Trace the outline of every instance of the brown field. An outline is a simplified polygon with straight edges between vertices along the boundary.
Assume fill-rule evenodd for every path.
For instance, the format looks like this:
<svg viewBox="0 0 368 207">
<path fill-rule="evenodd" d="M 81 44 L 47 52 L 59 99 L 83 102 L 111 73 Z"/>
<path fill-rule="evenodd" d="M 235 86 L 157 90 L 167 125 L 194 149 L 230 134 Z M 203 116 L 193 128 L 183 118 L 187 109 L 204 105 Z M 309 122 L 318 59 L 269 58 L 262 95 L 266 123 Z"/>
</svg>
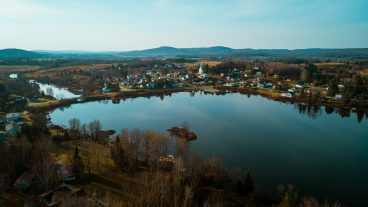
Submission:
<svg viewBox="0 0 368 207">
<path fill-rule="evenodd" d="M 202 63 L 204 64 L 208 64 L 210 67 L 213 66 L 217 65 L 221 63 L 221 61 L 204 60 L 203 60 Z M 184 64 L 186 68 L 197 68 L 199 66 L 201 62 L 199 60 L 198 62 L 192 63 L 186 63 Z"/>
<path fill-rule="evenodd" d="M 119 64 L 117 63 L 112 63 L 110 64 L 97 64 L 78 66 L 70 66 L 53 68 L 45 70 L 40 70 L 33 72 L 27 74 L 27 77 L 32 78 L 36 78 L 44 76 L 52 76 L 56 74 L 57 73 L 71 71 L 85 70 L 89 69 L 94 68 L 98 70 L 104 69 L 109 66 Z"/>
<path fill-rule="evenodd" d="M 29 66 L 25 65 L 21 66 L 12 66 L 0 65 L 0 72 L 30 72 L 39 70 L 41 68 L 38 66 Z"/>
<path fill-rule="evenodd" d="M 315 63 L 315 65 L 319 68 L 332 68 L 338 66 L 340 66 L 345 64 L 347 63 L 333 62 L 326 62 L 322 63 Z"/>
</svg>

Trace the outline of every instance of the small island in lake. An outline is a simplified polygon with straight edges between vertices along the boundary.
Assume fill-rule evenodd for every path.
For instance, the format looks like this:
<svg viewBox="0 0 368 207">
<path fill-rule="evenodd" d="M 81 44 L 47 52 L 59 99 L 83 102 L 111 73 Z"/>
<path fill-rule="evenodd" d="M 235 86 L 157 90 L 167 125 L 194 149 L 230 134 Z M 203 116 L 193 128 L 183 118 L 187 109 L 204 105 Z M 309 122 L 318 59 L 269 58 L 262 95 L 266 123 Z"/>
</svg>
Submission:
<svg viewBox="0 0 368 207">
<path fill-rule="evenodd" d="M 197 135 L 193 132 L 189 131 L 189 129 L 184 127 L 178 127 L 174 126 L 167 130 L 168 131 L 169 131 L 171 135 L 176 137 L 178 138 L 182 138 L 187 140 L 188 141 L 192 141 L 197 139 Z"/>
</svg>

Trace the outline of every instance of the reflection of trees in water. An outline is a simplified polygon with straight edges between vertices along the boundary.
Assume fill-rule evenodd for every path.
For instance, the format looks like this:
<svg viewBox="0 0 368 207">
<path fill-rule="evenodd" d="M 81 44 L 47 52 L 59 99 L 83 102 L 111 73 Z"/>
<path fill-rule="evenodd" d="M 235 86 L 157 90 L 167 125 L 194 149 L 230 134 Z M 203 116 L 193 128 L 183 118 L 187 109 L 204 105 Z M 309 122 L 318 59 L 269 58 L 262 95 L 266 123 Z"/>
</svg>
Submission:
<svg viewBox="0 0 368 207">
<path fill-rule="evenodd" d="M 353 110 L 349 108 L 337 108 L 326 106 L 324 109 L 325 113 L 329 115 L 335 113 L 340 115 L 341 118 L 350 117 L 352 113 L 356 114 L 357 118 L 357 121 L 360 123 L 364 118 L 365 115 L 368 120 L 368 111 L 361 110 L 359 109 Z M 300 114 L 304 114 L 314 119 L 322 115 L 322 107 L 318 106 L 312 106 L 305 104 L 298 103 L 294 104 L 295 108 L 299 111 Z"/>
<path fill-rule="evenodd" d="M 334 108 L 335 107 L 330 107 L 326 106 L 325 109 L 326 114 L 331 114 L 335 111 Z"/>
<path fill-rule="evenodd" d="M 357 117 L 357 119 L 359 123 L 363 120 L 365 113 L 363 110 L 358 110 L 356 111 Z M 368 114 L 368 111 L 367 112 Z"/>
<path fill-rule="evenodd" d="M 102 104 L 106 104 L 105 105 L 109 103 L 109 100 L 99 100 L 98 103 Z"/>
<path fill-rule="evenodd" d="M 165 95 L 161 94 L 159 97 L 161 101 L 162 100 L 163 102 Z"/>
<path fill-rule="evenodd" d="M 343 118 L 346 117 L 350 117 L 351 111 L 351 109 L 347 108 L 336 108 L 335 111 L 337 113 Z"/>
<path fill-rule="evenodd" d="M 112 98 L 112 103 L 115 104 L 120 104 L 120 98 L 114 98 L 113 100 Z"/>
<path fill-rule="evenodd" d="M 300 114 L 304 114 L 308 116 L 313 119 L 315 119 L 321 115 L 322 115 L 322 111 L 320 106 L 314 106 L 305 104 L 297 103 L 298 104 L 294 104 L 294 105 L 299 112 Z"/>
</svg>

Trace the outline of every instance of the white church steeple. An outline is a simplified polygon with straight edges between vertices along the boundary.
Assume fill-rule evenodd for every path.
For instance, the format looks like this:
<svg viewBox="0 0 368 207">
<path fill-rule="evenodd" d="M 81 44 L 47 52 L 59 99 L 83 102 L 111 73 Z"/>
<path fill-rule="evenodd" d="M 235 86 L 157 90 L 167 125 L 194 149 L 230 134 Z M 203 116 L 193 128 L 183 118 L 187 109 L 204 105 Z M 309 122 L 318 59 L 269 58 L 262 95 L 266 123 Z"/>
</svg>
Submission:
<svg viewBox="0 0 368 207">
<path fill-rule="evenodd" d="M 199 75 L 203 75 L 204 74 L 202 61 L 201 61 L 199 69 Z"/>
</svg>

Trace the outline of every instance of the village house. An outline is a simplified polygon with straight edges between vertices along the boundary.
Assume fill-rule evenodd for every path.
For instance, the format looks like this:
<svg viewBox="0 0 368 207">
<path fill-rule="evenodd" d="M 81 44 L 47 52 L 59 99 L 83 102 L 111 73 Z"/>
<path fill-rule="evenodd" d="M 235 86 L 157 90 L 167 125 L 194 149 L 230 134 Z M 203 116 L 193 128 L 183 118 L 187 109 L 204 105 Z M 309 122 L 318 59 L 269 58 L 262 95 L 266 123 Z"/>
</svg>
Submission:
<svg viewBox="0 0 368 207">
<path fill-rule="evenodd" d="M 28 100 L 24 97 L 18 97 L 15 99 L 15 103 L 22 104 L 24 104 L 28 102 Z"/>
<path fill-rule="evenodd" d="M 56 125 L 52 125 L 48 127 L 50 128 L 49 129 L 50 131 L 53 136 L 63 136 L 65 135 L 65 131 L 66 131 L 63 127 Z"/>
<path fill-rule="evenodd" d="M 15 182 L 14 184 L 13 184 L 15 188 L 21 190 L 25 190 L 31 186 L 34 178 L 35 176 L 30 172 L 29 171 L 25 171 Z"/>
<path fill-rule="evenodd" d="M 161 170 L 171 170 L 175 165 L 175 159 L 173 155 L 164 155 L 166 156 L 161 156 L 159 159 L 159 165 Z"/>
<path fill-rule="evenodd" d="M 10 122 L 12 123 L 7 124 L 5 128 L 6 128 L 6 132 L 7 136 L 12 137 L 17 136 L 21 131 L 21 125 L 20 127 L 17 123 L 13 122 Z"/>
<path fill-rule="evenodd" d="M 155 83 L 153 82 L 151 82 L 147 84 L 149 86 L 146 86 L 150 89 L 154 89 L 155 87 Z"/>
<path fill-rule="evenodd" d="M 342 95 L 340 94 L 336 94 L 334 97 L 335 100 L 341 100 L 342 99 Z"/>
<path fill-rule="evenodd" d="M 57 175 L 61 181 L 65 182 L 70 181 L 76 180 L 76 176 L 74 172 L 74 166 L 71 164 L 56 163 L 56 171 Z"/>
<path fill-rule="evenodd" d="M 6 115 L 6 122 L 9 123 L 14 122 L 18 123 L 23 122 L 23 116 L 21 114 L 17 113 L 10 113 Z"/>
<path fill-rule="evenodd" d="M 285 92 L 281 93 L 282 98 L 283 97 L 292 98 L 294 97 L 294 95 L 290 93 L 286 93 Z"/>
</svg>

